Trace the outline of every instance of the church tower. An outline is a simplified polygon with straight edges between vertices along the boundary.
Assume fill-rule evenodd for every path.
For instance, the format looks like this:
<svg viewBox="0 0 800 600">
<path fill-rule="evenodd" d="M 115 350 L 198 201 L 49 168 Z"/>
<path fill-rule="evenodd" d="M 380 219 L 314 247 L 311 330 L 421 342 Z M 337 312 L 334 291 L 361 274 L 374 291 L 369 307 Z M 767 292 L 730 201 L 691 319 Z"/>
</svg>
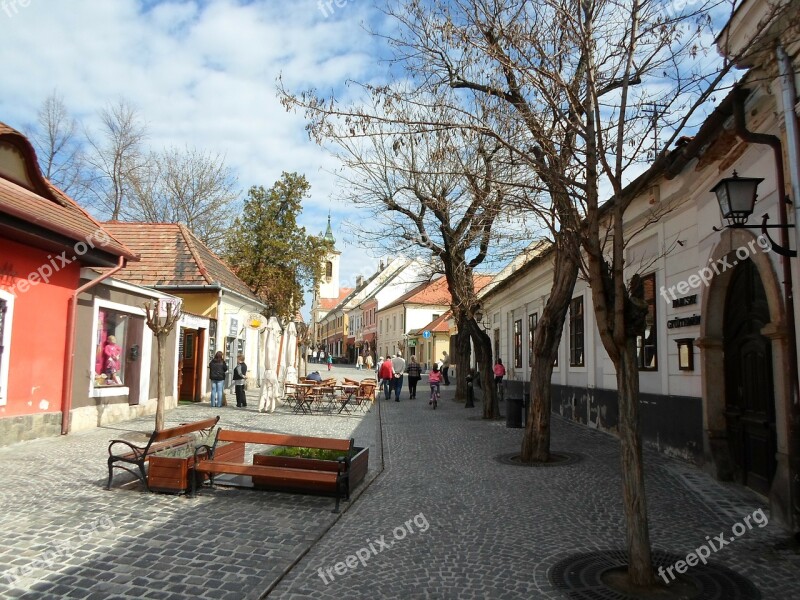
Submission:
<svg viewBox="0 0 800 600">
<path fill-rule="evenodd" d="M 316 347 L 323 341 L 318 331 L 318 325 L 327 314 L 338 302 L 340 293 L 339 280 L 340 252 L 335 249 L 335 239 L 332 232 L 330 214 L 329 212 L 327 228 L 323 238 L 330 243 L 332 248 L 323 259 L 323 271 L 321 280 L 314 293 L 311 311 L 312 341 L 313 346 Z"/>
<path fill-rule="evenodd" d="M 339 265 L 341 253 L 335 249 L 335 239 L 332 232 L 331 223 L 331 218 L 329 212 L 327 227 L 325 234 L 324 239 L 330 243 L 333 249 L 324 257 L 323 276 L 319 287 L 318 298 L 323 299 L 338 298 L 340 293 L 339 282 Z"/>
</svg>

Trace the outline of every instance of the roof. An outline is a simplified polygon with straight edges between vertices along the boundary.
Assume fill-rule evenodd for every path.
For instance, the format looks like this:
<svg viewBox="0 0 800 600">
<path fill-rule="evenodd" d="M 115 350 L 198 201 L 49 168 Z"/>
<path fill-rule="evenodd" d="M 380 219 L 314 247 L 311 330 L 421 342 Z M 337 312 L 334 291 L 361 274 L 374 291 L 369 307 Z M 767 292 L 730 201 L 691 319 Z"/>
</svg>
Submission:
<svg viewBox="0 0 800 600">
<path fill-rule="evenodd" d="M 329 311 L 335 308 L 353 292 L 353 288 L 340 288 L 339 292 L 339 296 L 335 298 L 319 298 L 318 308 Z"/>
<path fill-rule="evenodd" d="M 449 310 L 437 317 L 425 326 L 411 332 L 412 335 L 420 335 L 423 331 L 427 330 L 433 333 L 449 333 L 450 327 L 448 322 L 451 317 L 452 319 L 452 311 Z"/>
<path fill-rule="evenodd" d="M 426 282 L 412 289 L 382 309 L 381 310 L 389 309 L 404 304 L 433 305 L 450 306 L 452 299 L 445 276 L 441 276 L 433 281 Z M 493 277 L 491 275 L 474 275 L 473 279 L 476 293 L 492 281 Z"/>
<path fill-rule="evenodd" d="M 140 256 L 140 262 L 130 265 L 120 272 L 120 277 L 131 282 L 150 287 L 181 288 L 200 286 L 220 287 L 248 298 L 259 304 L 263 304 L 244 282 L 237 277 L 228 266 L 197 238 L 185 225 L 172 223 L 108 222 L 103 225 L 127 245 L 135 250 Z"/>
<path fill-rule="evenodd" d="M 94 246 L 82 256 L 81 262 L 96 265 L 108 263 L 110 257 L 124 257 L 130 260 L 137 260 L 136 254 L 113 236 L 72 199 L 44 178 L 39 169 L 34 150 L 27 137 L 0 121 L 0 141 L 8 143 L 19 152 L 24 162 L 29 181 L 14 181 L 0 176 L 0 212 L 21 223 L 30 225 L 70 241 L 74 244 L 81 242 Z M 94 248 L 109 255 L 102 261 L 88 259 Z M 4 225 L 11 229 L 11 221 L 5 221 Z"/>
</svg>

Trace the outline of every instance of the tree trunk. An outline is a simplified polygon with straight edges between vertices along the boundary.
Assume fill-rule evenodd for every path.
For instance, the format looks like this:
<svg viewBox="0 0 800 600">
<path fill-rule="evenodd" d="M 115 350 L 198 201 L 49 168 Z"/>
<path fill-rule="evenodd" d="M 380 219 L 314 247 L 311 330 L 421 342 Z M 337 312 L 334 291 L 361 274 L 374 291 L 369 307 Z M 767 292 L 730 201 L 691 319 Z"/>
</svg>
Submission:
<svg viewBox="0 0 800 600">
<path fill-rule="evenodd" d="M 578 262 L 570 252 L 556 250 L 551 294 L 543 310 L 536 329 L 533 349 L 534 359 L 531 371 L 530 388 L 530 403 L 525 433 L 523 438 L 520 459 L 524 463 L 548 462 L 550 454 L 550 440 L 551 384 L 554 361 L 557 357 L 565 321 L 578 273 Z"/>
<path fill-rule="evenodd" d="M 494 384 L 491 337 L 481 329 L 473 319 L 469 319 L 466 323 L 469 335 L 474 345 L 477 365 L 479 370 L 483 396 L 483 419 L 494 419 L 499 417 L 498 400 Z"/>
<path fill-rule="evenodd" d="M 470 337 L 467 331 L 463 329 L 461 324 L 459 324 L 459 331 L 454 337 L 451 347 L 450 357 L 456 369 L 455 376 L 456 387 L 455 394 L 455 401 L 465 403 L 467 396 L 467 383 L 466 379 L 469 372 L 471 355 L 470 342 Z"/>
<path fill-rule="evenodd" d="M 160 332 L 156 334 L 157 352 L 157 402 L 155 426 L 156 431 L 162 431 L 164 427 L 165 393 L 165 381 L 164 372 L 166 339 L 168 334 Z"/>
<path fill-rule="evenodd" d="M 628 338 L 626 346 L 620 349 L 620 357 L 619 364 L 615 364 L 619 397 L 621 457 L 624 507 L 627 526 L 626 537 L 629 560 L 628 574 L 632 585 L 648 587 L 654 586 L 656 582 L 652 566 L 645 488 L 641 438 L 639 427 L 639 373 L 636 358 L 635 338 Z"/>
</svg>

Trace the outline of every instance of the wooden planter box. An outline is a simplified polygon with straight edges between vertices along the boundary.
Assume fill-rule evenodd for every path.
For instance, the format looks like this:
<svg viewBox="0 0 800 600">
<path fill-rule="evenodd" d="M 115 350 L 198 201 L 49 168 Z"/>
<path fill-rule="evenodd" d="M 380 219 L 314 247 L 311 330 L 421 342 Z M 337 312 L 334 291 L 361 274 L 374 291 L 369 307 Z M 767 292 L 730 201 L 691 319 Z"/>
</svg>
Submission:
<svg viewBox="0 0 800 600">
<path fill-rule="evenodd" d="M 147 476 L 148 484 L 151 491 L 174 493 L 185 493 L 190 489 L 192 472 L 194 465 L 194 456 L 187 450 L 188 456 L 182 457 L 153 455 L 150 459 Z M 236 462 L 244 462 L 245 443 L 234 442 L 218 446 L 214 455 L 222 460 Z"/>
<path fill-rule="evenodd" d="M 253 454 L 253 464 L 300 469 L 304 469 L 336 472 L 338 468 L 337 461 L 313 459 L 308 458 L 279 456 L 264 454 Z M 296 490 L 335 494 L 336 490 L 335 485 L 326 485 L 311 483 L 298 487 L 298 482 L 293 482 L 284 486 L 277 482 L 253 476 L 253 487 L 267 489 L 278 489 L 286 491 Z M 368 470 L 369 448 L 354 447 L 355 453 L 351 460 L 350 467 L 349 488 L 348 493 L 352 492 L 364 479 Z"/>
</svg>

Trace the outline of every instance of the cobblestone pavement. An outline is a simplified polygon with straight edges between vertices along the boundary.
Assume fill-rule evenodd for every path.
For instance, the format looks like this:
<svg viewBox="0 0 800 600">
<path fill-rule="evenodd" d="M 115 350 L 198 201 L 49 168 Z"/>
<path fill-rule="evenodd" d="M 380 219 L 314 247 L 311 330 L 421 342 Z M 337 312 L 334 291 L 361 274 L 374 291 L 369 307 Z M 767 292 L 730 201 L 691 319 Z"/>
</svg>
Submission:
<svg viewBox="0 0 800 600">
<path fill-rule="evenodd" d="M 106 491 L 108 439 L 132 437 L 153 431 L 153 416 L 64 437 L 38 440 L 0 449 L 0 467 L 3 477 L 0 493 L 0 598 L 41 599 L 86 598 L 91 599 L 192 599 L 237 600 L 257 598 L 341 516 L 332 513 L 334 499 L 326 497 L 228 489 L 204 490 L 196 499 L 164 494 L 146 494 L 138 484 Z M 357 445 L 370 446 L 370 482 L 380 468 L 376 409 L 365 415 L 338 416 L 294 415 L 282 407 L 272 415 L 256 413 L 258 391 L 250 391 L 247 410 L 228 407 L 213 409 L 207 404 L 182 406 L 166 414 L 167 426 L 220 414 L 220 423 L 235 428 L 335 437 L 354 437 Z M 334 368 L 333 375 L 360 378 L 369 374 L 346 368 Z M 366 488 L 366 483 L 358 487 L 357 494 Z M 115 475 L 115 483 L 127 475 Z"/>
<path fill-rule="evenodd" d="M 518 450 L 523 430 L 505 428 L 505 423 L 468 419 L 480 409 L 465 409 L 451 401 L 453 388 L 445 388 L 444 400 L 434 413 L 424 399 L 381 402 L 386 468 L 358 501 L 267 597 L 284 599 L 319 598 L 391 599 L 402 598 L 467 599 L 563 598 L 548 584 L 547 571 L 557 560 L 572 553 L 625 547 L 618 445 L 614 437 L 553 417 L 553 449 L 583 454 L 583 461 L 563 467 L 531 468 L 498 464 L 493 457 Z M 734 525 L 760 508 L 767 512 L 761 498 L 737 486 L 722 484 L 689 465 L 647 451 L 647 487 L 653 547 L 685 555 L 723 531 L 728 538 Z M 753 528 L 710 557 L 753 581 L 766 599 L 800 599 L 800 558 L 795 547 L 785 545 L 786 535 L 775 523 Z"/>
<path fill-rule="evenodd" d="M 0 506 L 0 598 L 182 599 L 419 598 L 446 599 L 563 598 L 548 584 L 547 571 L 557 560 L 574 552 L 622 547 L 624 540 L 617 441 L 611 436 L 554 418 L 553 449 L 583 454 L 582 462 L 555 468 L 525 468 L 500 464 L 493 457 L 518 450 L 522 431 L 476 419 L 479 409 L 468 410 L 452 402 L 452 388 L 444 388 L 444 399 L 435 412 L 428 407 L 422 386 L 418 400 L 380 401 L 382 433 L 377 432 L 377 409 L 362 417 L 295 416 L 282 409 L 273 415 L 258 415 L 252 391 L 249 410 L 184 405 L 167 414 L 170 424 L 218 413 L 229 426 L 315 435 L 354 436 L 358 445 L 370 445 L 370 475 L 341 516 L 331 514 L 332 499 L 311 496 L 226 490 L 205 491 L 199 498 L 142 493 L 140 488 L 104 490 L 106 440 L 152 428 L 152 417 L 63 438 L 35 441 L 0 450 L 4 478 Z M 648 452 L 646 458 L 652 545 L 683 556 L 764 506 L 761 498 L 739 487 L 720 483 L 687 464 Z M 755 527 L 710 557 L 754 581 L 766 600 L 800 598 L 800 558 L 779 526 L 771 523 L 763 528 Z M 9 576 L 33 564 L 39 567 L 9 585 Z M 336 366 L 334 376 L 373 375 Z M 381 439 L 386 469 L 379 475 Z"/>
</svg>

